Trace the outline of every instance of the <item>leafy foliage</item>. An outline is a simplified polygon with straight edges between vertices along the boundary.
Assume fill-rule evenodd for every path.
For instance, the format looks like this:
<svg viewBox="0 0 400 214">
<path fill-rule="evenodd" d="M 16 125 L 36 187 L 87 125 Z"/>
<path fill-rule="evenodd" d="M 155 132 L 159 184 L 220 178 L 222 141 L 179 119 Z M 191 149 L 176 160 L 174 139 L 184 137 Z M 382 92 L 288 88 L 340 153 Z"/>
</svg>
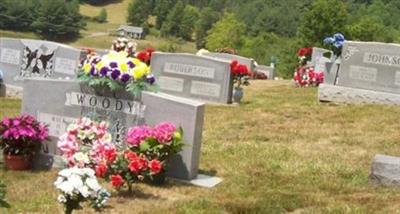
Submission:
<svg viewBox="0 0 400 214">
<path fill-rule="evenodd" d="M 0 179 L 0 207 L 6 208 L 10 208 L 10 204 L 5 200 L 6 192 L 6 186 Z"/>
</svg>

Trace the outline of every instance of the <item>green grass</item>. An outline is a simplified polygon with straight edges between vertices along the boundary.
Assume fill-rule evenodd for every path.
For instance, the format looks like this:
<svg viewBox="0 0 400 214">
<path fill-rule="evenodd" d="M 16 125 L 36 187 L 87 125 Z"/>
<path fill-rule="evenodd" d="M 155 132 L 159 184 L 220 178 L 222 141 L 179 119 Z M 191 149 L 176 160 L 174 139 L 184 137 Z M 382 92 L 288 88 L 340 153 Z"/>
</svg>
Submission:
<svg viewBox="0 0 400 214">
<path fill-rule="evenodd" d="M 200 168 L 203 172 L 221 177 L 225 180 L 214 189 L 206 189 L 169 182 L 166 187 L 158 188 L 145 185 L 137 185 L 138 190 L 130 199 L 114 195 L 105 213 L 271 213 L 400 213 L 399 188 L 376 187 L 370 184 L 368 178 L 372 158 L 378 153 L 393 155 L 397 155 L 400 148 L 399 122 L 400 116 L 400 106 L 368 105 L 337 105 L 317 102 L 317 89 L 313 88 L 303 89 L 293 88 L 288 81 L 253 81 L 251 86 L 246 88 L 243 103 L 238 107 L 222 106 L 207 106 L 205 120 Z M 0 175 L 8 186 L 8 199 L 14 207 L 7 212 L 14 213 L 23 212 L 58 213 L 62 211 L 56 200 L 56 191 L 51 187 L 57 172 L 12 172 L 0 171 Z M 0 116 L 18 114 L 20 102 L 15 100 L 0 100 L 1 106 Z M 77 213 L 90 213 L 89 208 Z"/>
</svg>

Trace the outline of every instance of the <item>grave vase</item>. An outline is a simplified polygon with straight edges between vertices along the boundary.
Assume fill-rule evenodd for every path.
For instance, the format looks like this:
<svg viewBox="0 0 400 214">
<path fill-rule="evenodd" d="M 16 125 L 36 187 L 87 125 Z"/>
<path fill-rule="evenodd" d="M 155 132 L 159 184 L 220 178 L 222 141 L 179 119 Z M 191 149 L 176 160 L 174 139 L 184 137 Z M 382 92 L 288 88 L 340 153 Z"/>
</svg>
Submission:
<svg viewBox="0 0 400 214">
<path fill-rule="evenodd" d="M 242 98 L 243 98 L 243 88 L 237 87 L 235 87 L 234 90 L 233 94 L 233 98 L 234 102 L 239 103 L 240 103 Z"/>
<path fill-rule="evenodd" d="M 32 155 L 16 155 L 4 154 L 3 156 L 6 169 L 11 170 L 16 170 L 18 171 L 27 170 L 31 169 L 32 165 L 31 166 L 32 159 Z"/>
</svg>

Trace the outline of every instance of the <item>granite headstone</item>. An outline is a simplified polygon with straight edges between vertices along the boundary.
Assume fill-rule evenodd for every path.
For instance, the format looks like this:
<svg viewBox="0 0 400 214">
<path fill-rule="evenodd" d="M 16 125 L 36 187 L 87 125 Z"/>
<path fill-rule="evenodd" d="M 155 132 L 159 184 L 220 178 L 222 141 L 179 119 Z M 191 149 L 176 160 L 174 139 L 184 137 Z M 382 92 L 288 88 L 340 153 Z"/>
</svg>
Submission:
<svg viewBox="0 0 400 214">
<path fill-rule="evenodd" d="M 38 40 L 20 39 L 0 38 L 0 70 L 3 70 L 4 74 L 4 78 L 6 85 L 22 87 L 24 78 L 34 77 L 49 78 L 75 78 L 75 71 L 79 64 L 81 55 L 81 50 L 70 47 L 66 45 L 53 42 Z"/>
<path fill-rule="evenodd" d="M 95 116 L 110 122 L 110 130 L 113 136 L 113 141 L 119 146 L 124 146 L 123 140 L 125 133 L 130 127 L 144 123 L 154 125 L 159 122 L 170 121 L 183 128 L 184 132 L 184 140 L 186 145 L 181 153 L 173 158 L 169 165 L 168 175 L 175 178 L 189 180 L 195 178 L 198 172 L 204 113 L 204 103 L 161 93 L 156 94 L 144 92 L 140 99 L 135 99 L 131 94 L 124 92 L 111 92 L 107 90 L 90 88 L 73 80 L 25 79 L 22 108 L 22 112 L 31 114 L 35 116 L 41 121 L 49 124 L 50 133 L 52 141 L 48 143 L 48 149 L 51 154 L 58 154 L 56 146 L 57 138 L 64 132 L 69 123 L 82 116 Z M 52 92 L 43 97 L 43 89 Z"/>
<path fill-rule="evenodd" d="M 373 42 L 362 42 L 346 41 L 343 48 L 341 62 L 338 76 L 337 85 L 333 86 L 328 84 L 320 84 L 319 93 L 320 100 L 345 102 L 370 103 L 377 103 L 400 104 L 400 44 L 393 44 Z"/>
<path fill-rule="evenodd" d="M 236 60 L 241 64 L 243 64 L 247 66 L 250 71 L 254 71 L 255 69 L 255 63 L 254 59 L 249 58 L 237 55 L 225 53 L 207 52 L 202 52 L 201 55 L 210 57 L 224 60 L 228 60 L 230 62 L 234 60 Z"/>
<path fill-rule="evenodd" d="M 275 71 L 274 67 L 263 65 L 259 65 L 255 67 L 255 71 L 258 73 L 262 73 L 262 74 L 266 75 L 268 80 L 274 80 L 274 69 Z"/>
<path fill-rule="evenodd" d="M 230 62 L 206 57 L 189 54 L 161 53 L 157 52 L 152 54 L 151 65 L 151 70 L 156 76 L 161 91 L 173 95 L 215 103 L 231 103 L 232 99 L 233 81 L 230 69 Z"/>
</svg>

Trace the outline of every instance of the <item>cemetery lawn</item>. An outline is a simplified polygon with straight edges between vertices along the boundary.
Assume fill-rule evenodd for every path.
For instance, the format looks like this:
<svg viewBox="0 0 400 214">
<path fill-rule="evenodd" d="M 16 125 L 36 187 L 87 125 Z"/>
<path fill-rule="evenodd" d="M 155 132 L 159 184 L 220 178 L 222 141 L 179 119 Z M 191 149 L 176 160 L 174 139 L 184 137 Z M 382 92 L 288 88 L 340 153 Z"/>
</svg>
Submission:
<svg viewBox="0 0 400 214">
<path fill-rule="evenodd" d="M 134 194 L 125 197 L 114 194 L 104 213 L 282 213 L 286 212 L 301 213 L 395 213 L 400 211 L 400 189 L 377 187 L 370 184 L 368 179 L 371 161 L 375 154 L 399 155 L 400 147 L 400 122 L 400 107 L 377 105 L 339 105 L 317 102 L 317 88 L 298 89 L 292 87 L 290 81 L 253 81 L 251 86 L 245 89 L 245 96 L 242 105 L 236 107 L 228 106 L 207 106 L 206 111 L 200 169 L 202 173 L 221 177 L 225 180 L 213 189 L 204 189 L 171 181 L 164 187 L 153 187 L 145 185 L 137 185 Z M 56 201 L 57 193 L 53 187 L 57 172 L 13 172 L 0 169 L 0 176 L 7 185 L 7 199 L 13 205 L 11 210 L 0 210 L 0 213 L 62 213 L 62 208 Z M 0 99 L 0 118 L 17 114 L 20 107 L 20 100 Z M 87 207 L 78 213 L 93 213 Z"/>
</svg>

